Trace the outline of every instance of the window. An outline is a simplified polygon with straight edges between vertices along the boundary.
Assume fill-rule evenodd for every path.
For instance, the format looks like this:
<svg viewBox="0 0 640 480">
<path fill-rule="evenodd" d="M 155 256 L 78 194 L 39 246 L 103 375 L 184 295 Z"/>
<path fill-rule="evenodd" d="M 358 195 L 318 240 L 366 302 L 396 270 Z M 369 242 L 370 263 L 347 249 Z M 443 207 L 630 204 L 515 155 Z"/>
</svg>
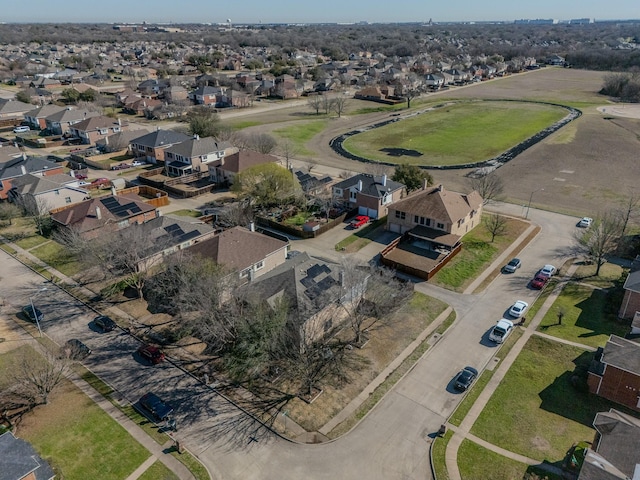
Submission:
<svg viewBox="0 0 640 480">
<path fill-rule="evenodd" d="M 250 270 L 251 269 L 246 269 L 242 271 L 241 270 L 240 276 L 241 278 L 245 278 L 249 276 Z"/>
<path fill-rule="evenodd" d="M 264 263 L 265 262 L 261 261 L 257 263 L 256 263 L 254 268 L 256 271 L 261 269 L 264 268 Z"/>
<path fill-rule="evenodd" d="M 350 191 L 350 200 L 355 200 L 356 198 L 357 192 L 354 191 Z"/>
<path fill-rule="evenodd" d="M 416 215 L 414 217 L 414 223 L 418 224 L 419 222 L 420 224 L 420 219 L 423 218 Z"/>
<path fill-rule="evenodd" d="M 444 229 L 445 227 L 446 226 L 442 223 L 437 223 L 437 228 L 440 229 Z"/>
<path fill-rule="evenodd" d="M 336 188 L 335 190 L 334 188 L 335 195 L 338 196 L 342 196 L 343 194 L 342 189 Z"/>
<path fill-rule="evenodd" d="M 68 204 L 70 204 L 72 200 L 71 201 L 71 197 L 65 197 L 65 202 Z"/>
<path fill-rule="evenodd" d="M 405 212 L 397 211 L 395 213 L 395 217 L 400 219 L 404 219 L 406 218 L 406 214 Z"/>
<path fill-rule="evenodd" d="M 60 195 L 60 191 L 59 190 L 55 190 L 55 195 Z"/>
<path fill-rule="evenodd" d="M 108 134 L 108 129 L 106 128 L 102 128 L 98 130 L 101 135 L 105 135 Z"/>
</svg>

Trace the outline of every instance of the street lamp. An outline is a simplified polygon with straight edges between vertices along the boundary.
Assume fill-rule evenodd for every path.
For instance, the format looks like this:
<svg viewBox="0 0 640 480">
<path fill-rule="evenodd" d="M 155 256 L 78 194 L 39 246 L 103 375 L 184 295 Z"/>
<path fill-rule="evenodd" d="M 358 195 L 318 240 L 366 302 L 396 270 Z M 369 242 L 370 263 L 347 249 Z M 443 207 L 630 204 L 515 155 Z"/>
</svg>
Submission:
<svg viewBox="0 0 640 480">
<path fill-rule="evenodd" d="M 539 188 L 539 189 L 532 191 L 529 200 L 525 216 L 525 219 L 528 219 L 529 212 L 533 196 L 536 192 L 542 191 L 545 189 L 543 188 Z"/>
<path fill-rule="evenodd" d="M 39 336 L 42 337 L 42 332 L 41 327 L 39 323 L 38 315 L 37 315 L 33 301 L 33 297 L 37 295 L 39 293 L 47 290 L 47 287 L 43 287 L 37 291 L 34 295 L 30 296 L 30 299 L 31 311 L 33 315 L 39 332 Z"/>
</svg>

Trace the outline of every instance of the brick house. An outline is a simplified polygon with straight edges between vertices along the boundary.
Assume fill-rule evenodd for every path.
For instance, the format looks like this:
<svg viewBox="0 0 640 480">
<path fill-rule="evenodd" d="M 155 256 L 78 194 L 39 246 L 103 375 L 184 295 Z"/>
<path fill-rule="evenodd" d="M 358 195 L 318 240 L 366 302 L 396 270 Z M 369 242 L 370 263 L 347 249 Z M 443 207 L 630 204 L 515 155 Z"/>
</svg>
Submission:
<svg viewBox="0 0 640 480">
<path fill-rule="evenodd" d="M 69 127 L 69 134 L 76 138 L 80 138 L 83 144 L 94 144 L 97 140 L 102 139 L 108 136 L 128 129 L 128 122 L 123 122 L 119 119 L 115 120 L 112 118 L 100 115 L 94 117 L 88 118 Z"/>
<path fill-rule="evenodd" d="M 241 172 L 253 166 L 268 163 L 276 163 L 279 161 L 277 157 L 271 155 L 265 154 L 250 150 L 242 150 L 226 156 L 221 159 L 220 163 L 209 168 L 210 177 L 213 182 L 218 183 L 223 183 L 232 184 L 236 176 Z"/>
<path fill-rule="evenodd" d="M 224 91 L 221 87 L 217 87 L 205 85 L 199 87 L 195 90 L 189 93 L 188 97 L 194 104 L 201 105 L 210 105 L 215 106 L 218 102 L 219 97 L 223 95 Z"/>
<path fill-rule="evenodd" d="M 604 348 L 597 351 L 594 360 L 590 366 L 587 379 L 590 392 L 640 412 L 640 344 L 617 336 L 612 334 Z"/>
<path fill-rule="evenodd" d="M 399 201 L 406 193 L 406 189 L 403 184 L 390 180 L 386 175 L 378 176 L 367 174 L 359 174 L 355 176 L 340 182 L 333 186 L 332 193 L 334 201 L 339 202 L 351 209 L 357 208 L 360 215 L 366 215 L 375 219 L 383 217 L 388 214 L 390 206 L 395 202 Z"/>
<path fill-rule="evenodd" d="M 618 317 L 622 319 L 629 319 L 634 318 L 636 312 L 640 312 L 640 267 L 635 261 L 632 269 L 624 283 L 623 287 L 625 294 L 618 313 Z"/>
<path fill-rule="evenodd" d="M 64 174 L 64 166 L 50 161 L 43 157 L 30 157 L 20 151 L 19 155 L 9 157 L 6 160 L 0 157 L 0 200 L 4 200 L 8 198 L 8 193 L 11 189 L 13 180 L 27 174 L 32 174 L 42 176 Z M 2 147 L 10 151 L 11 147 Z"/>
<path fill-rule="evenodd" d="M 52 104 L 48 104 L 34 109 L 24 114 L 24 119 L 27 124 L 33 129 L 41 130 L 46 128 L 46 117 L 55 113 L 62 112 L 66 108 L 56 105 Z"/>
<path fill-rule="evenodd" d="M 61 135 L 67 133 L 71 126 L 90 118 L 100 116 L 99 112 L 95 112 L 84 109 L 73 109 L 67 106 L 67 108 L 59 112 L 54 113 L 46 117 L 45 121 L 46 123 L 46 127 L 53 135 Z"/>
<path fill-rule="evenodd" d="M 190 139 L 170 147 L 165 150 L 165 169 L 168 175 L 174 177 L 187 175 L 198 172 L 208 172 L 211 167 L 219 165 L 224 157 L 238 151 L 237 148 L 226 142 L 218 142 L 215 138 L 211 137 L 200 138 L 196 135 Z"/>
<path fill-rule="evenodd" d="M 173 146 L 190 139 L 191 137 L 185 134 L 169 130 L 158 130 L 145 134 L 133 139 L 130 143 L 132 154 L 139 158 L 144 158 L 148 162 L 155 164 L 159 163 L 164 165 L 165 159 L 165 150 Z"/>
<path fill-rule="evenodd" d="M 155 207 L 144 202 L 142 198 L 135 195 L 119 196 L 115 194 L 102 197 L 90 199 L 70 206 L 52 210 L 51 215 L 54 224 L 59 228 L 73 230 L 86 238 L 96 238 L 104 231 L 116 231 L 136 223 L 144 223 L 157 217 L 158 213 Z"/>
</svg>

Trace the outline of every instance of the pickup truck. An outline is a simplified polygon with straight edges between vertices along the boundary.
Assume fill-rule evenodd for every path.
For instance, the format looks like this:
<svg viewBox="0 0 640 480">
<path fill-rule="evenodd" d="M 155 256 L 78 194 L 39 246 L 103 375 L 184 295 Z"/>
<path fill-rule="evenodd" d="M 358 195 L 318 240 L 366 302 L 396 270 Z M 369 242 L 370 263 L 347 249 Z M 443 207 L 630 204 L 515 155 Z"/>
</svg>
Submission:
<svg viewBox="0 0 640 480">
<path fill-rule="evenodd" d="M 502 318 L 504 319 L 499 320 L 496 325 L 492 330 L 489 336 L 489 340 L 498 343 L 503 343 L 508 336 L 511 332 L 514 326 L 512 321 Z"/>
</svg>

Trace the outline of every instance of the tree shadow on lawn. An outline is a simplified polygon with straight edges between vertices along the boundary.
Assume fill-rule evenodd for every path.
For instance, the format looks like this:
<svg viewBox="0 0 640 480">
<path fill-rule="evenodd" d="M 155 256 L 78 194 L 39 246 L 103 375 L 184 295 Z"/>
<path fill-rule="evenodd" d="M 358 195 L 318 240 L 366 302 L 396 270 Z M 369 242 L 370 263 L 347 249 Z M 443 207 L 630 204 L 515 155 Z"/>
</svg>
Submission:
<svg viewBox="0 0 640 480">
<path fill-rule="evenodd" d="M 628 330 L 626 323 L 610 320 L 606 315 L 607 291 L 603 290 L 593 290 L 590 296 L 575 305 L 581 312 L 575 322 L 575 326 L 591 331 L 577 335 L 580 338 L 586 338 L 596 336 L 604 336 L 608 338 L 611 334 L 615 334 L 624 337 Z"/>
<path fill-rule="evenodd" d="M 594 356 L 594 352 L 584 352 L 573 360 L 577 370 L 571 371 L 566 371 L 540 392 L 539 396 L 542 401 L 540 408 L 591 428 L 596 413 L 609 410 L 614 404 L 603 398 L 589 393 L 585 387 L 574 386 L 572 379 L 579 371 L 585 372 Z M 586 384 L 579 381 L 580 385 Z"/>
</svg>

